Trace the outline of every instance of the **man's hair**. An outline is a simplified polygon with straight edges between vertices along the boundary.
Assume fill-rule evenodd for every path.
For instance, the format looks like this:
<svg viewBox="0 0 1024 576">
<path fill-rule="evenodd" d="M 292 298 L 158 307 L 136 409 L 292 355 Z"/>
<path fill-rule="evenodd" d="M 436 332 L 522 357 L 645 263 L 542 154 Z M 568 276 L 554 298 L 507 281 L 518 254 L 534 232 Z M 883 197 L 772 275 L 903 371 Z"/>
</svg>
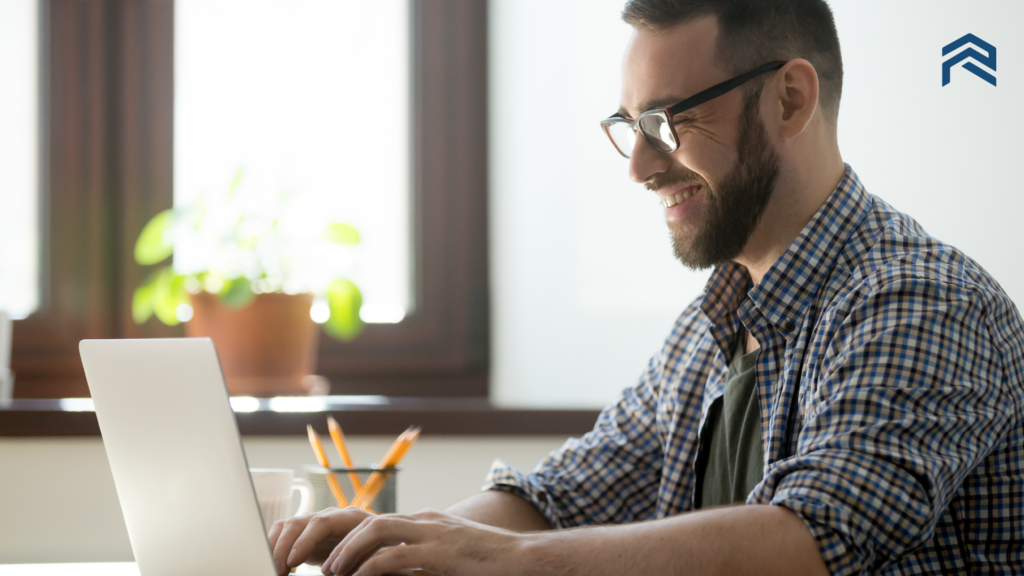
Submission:
<svg viewBox="0 0 1024 576">
<path fill-rule="evenodd" d="M 823 108 L 831 113 L 833 122 L 837 117 L 842 88 L 842 61 L 837 33 L 832 13 L 825 0 L 628 0 L 622 13 L 623 20 L 638 30 L 662 30 L 699 17 L 714 16 L 719 26 L 716 54 L 722 66 L 739 75 L 771 61 L 804 58 L 813 65 L 818 75 L 820 102 Z"/>
</svg>

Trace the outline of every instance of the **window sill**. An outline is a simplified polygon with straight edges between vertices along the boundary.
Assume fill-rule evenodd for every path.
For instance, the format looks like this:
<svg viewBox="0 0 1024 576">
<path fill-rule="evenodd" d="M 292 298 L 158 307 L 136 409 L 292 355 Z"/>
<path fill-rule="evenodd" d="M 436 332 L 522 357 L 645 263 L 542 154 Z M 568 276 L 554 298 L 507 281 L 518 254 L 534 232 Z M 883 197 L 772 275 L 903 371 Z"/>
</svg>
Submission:
<svg viewBox="0 0 1024 576">
<path fill-rule="evenodd" d="M 434 435 L 508 435 L 515 436 L 538 435 L 582 435 L 593 427 L 599 411 L 586 409 L 503 409 L 492 406 L 485 398 L 391 398 L 375 396 L 329 396 L 271 399 L 243 399 L 232 399 L 239 431 L 243 436 L 264 435 L 305 435 L 307 423 L 326 435 L 326 416 L 333 415 L 341 422 L 347 435 L 394 435 L 413 424 L 422 426 L 424 432 Z M 0 437 L 35 437 L 100 436 L 99 427 L 89 399 L 18 399 L 0 404 Z"/>
</svg>

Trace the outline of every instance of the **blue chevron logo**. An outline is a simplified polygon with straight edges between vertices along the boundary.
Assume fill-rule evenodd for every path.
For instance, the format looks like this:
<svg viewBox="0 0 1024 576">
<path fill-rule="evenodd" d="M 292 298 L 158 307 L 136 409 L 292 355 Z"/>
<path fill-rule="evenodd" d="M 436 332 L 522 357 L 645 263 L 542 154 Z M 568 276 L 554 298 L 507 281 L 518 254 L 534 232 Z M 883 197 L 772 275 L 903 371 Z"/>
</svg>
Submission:
<svg viewBox="0 0 1024 576">
<path fill-rule="evenodd" d="M 972 34 L 967 34 L 942 48 L 942 55 L 945 56 L 955 50 L 969 43 L 988 51 L 988 55 L 983 54 L 972 47 L 969 47 L 943 62 L 942 67 L 942 86 L 949 84 L 951 68 L 962 61 L 971 58 L 996 72 L 996 48 Z M 972 62 L 965 62 L 963 68 L 996 87 L 996 77 L 981 68 Z"/>
</svg>

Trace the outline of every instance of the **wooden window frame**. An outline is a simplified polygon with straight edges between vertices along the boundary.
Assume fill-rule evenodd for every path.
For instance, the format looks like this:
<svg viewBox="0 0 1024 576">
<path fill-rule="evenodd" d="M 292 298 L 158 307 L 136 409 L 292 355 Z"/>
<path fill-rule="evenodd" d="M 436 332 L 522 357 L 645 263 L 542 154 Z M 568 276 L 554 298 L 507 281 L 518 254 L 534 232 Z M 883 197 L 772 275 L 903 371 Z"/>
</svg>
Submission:
<svg viewBox="0 0 1024 576">
<path fill-rule="evenodd" d="M 41 0 L 42 110 L 41 166 L 42 284 L 40 310 L 14 326 L 12 365 L 16 375 L 16 398 L 52 398 L 89 396 L 77 348 L 80 339 L 167 337 L 183 335 L 180 327 L 166 327 L 153 320 L 139 327 L 130 318 L 130 296 L 145 271 L 131 260 L 134 240 L 149 217 L 173 204 L 173 70 L 174 8 L 172 0 Z M 412 185 L 416 308 L 400 324 L 373 324 L 352 344 L 321 338 L 318 372 L 332 381 L 332 394 L 369 394 L 424 397 L 487 397 L 489 346 L 489 293 L 487 271 L 487 101 L 486 2 L 475 0 L 412 0 Z"/>
</svg>

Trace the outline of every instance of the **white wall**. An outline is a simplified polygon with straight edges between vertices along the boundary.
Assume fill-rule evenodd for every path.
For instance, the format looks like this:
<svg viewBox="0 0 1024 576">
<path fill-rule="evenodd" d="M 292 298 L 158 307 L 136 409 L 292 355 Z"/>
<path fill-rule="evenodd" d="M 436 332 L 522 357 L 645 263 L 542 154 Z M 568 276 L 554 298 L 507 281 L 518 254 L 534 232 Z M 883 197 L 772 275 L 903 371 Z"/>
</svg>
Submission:
<svg viewBox="0 0 1024 576">
<path fill-rule="evenodd" d="M 131 561 L 132 553 L 106 456 L 100 438 L 14 439 L 0 438 L 0 564 L 55 562 Z M 398 512 L 413 512 L 426 507 L 442 508 L 479 490 L 492 460 L 499 457 L 526 471 L 565 440 L 561 437 L 523 437 L 465 438 L 424 436 L 404 459 L 398 482 Z M 250 466 L 300 469 L 305 465 L 315 463 L 306 437 L 244 437 L 243 442 Z M 350 447 L 357 462 L 376 462 L 394 438 L 376 437 L 350 437 Z"/>
<path fill-rule="evenodd" d="M 986 0 L 966 4 L 949 0 L 884 2 L 879 0 L 845 0 L 833 3 L 843 50 L 846 75 L 839 127 L 840 146 L 845 160 L 857 169 L 869 190 L 916 218 L 933 235 L 965 251 L 993 275 L 1016 302 L 1024 303 L 1024 274 L 1016 247 L 1023 238 L 1019 222 L 1024 206 L 1018 174 L 1022 149 L 1018 137 L 1024 130 L 1024 65 L 1024 41 L 1017 24 L 1024 19 L 1024 3 Z M 993 87 L 957 65 L 952 71 L 950 85 L 941 87 L 941 47 L 970 32 L 996 46 L 998 58 L 997 87 Z"/>
<path fill-rule="evenodd" d="M 492 299 L 492 398 L 502 406 L 602 406 L 622 388 L 631 385 L 666 335 L 679 311 L 702 290 L 708 273 L 686 272 L 673 258 L 661 206 L 653 194 L 627 179 L 627 164 L 610 145 L 597 124 L 618 109 L 621 53 L 631 29 L 619 19 L 623 0 L 494 0 L 490 1 L 490 256 Z"/>
<path fill-rule="evenodd" d="M 629 181 L 626 162 L 611 148 L 597 123 L 618 108 L 621 54 L 631 29 L 619 20 L 623 0 L 490 0 L 490 205 L 493 341 L 492 397 L 502 405 L 600 406 L 634 381 L 664 338 L 677 314 L 701 290 L 708 274 L 688 272 L 672 257 L 662 211 L 653 194 Z M 951 0 L 832 0 L 846 71 L 839 127 L 840 149 L 870 190 L 918 219 L 930 233 L 964 250 L 990 271 L 1016 300 L 1024 299 L 1024 276 L 1015 247 L 1021 241 L 1017 222 L 1024 206 L 1017 177 L 1024 112 L 1020 111 L 1024 38 L 1017 29 L 1024 16 L 1024 3 L 995 0 L 964 3 Z M 941 47 L 970 32 L 998 47 L 998 88 L 957 67 L 950 85 L 941 87 Z"/>
</svg>

